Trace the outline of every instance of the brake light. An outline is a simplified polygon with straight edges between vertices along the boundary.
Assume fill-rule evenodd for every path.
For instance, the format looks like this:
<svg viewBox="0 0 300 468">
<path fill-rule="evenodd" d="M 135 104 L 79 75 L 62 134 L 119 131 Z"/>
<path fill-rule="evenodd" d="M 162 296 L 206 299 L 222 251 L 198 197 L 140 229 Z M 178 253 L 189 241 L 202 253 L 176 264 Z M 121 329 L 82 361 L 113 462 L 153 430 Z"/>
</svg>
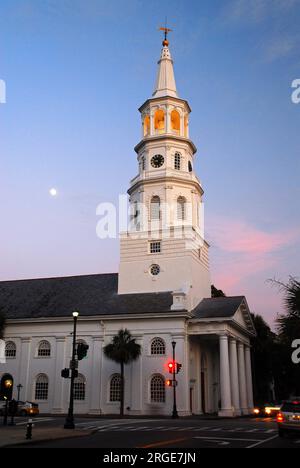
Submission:
<svg viewBox="0 0 300 468">
<path fill-rule="evenodd" d="M 299 401 L 293 401 L 292 404 L 295 405 L 299 405 Z"/>
<path fill-rule="evenodd" d="M 283 422 L 284 421 L 284 417 L 282 413 L 279 412 L 277 415 L 277 422 Z"/>
</svg>

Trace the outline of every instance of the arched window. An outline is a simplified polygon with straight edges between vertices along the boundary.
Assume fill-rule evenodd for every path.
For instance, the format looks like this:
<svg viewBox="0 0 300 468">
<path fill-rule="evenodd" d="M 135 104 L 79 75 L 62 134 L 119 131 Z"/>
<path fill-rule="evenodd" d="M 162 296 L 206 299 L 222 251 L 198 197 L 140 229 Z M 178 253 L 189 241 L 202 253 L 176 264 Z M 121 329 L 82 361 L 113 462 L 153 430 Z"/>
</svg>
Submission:
<svg viewBox="0 0 300 468">
<path fill-rule="evenodd" d="M 110 395 L 109 399 L 111 402 L 120 401 L 121 399 L 121 378 L 120 374 L 115 374 L 111 377 L 110 384 Z"/>
<path fill-rule="evenodd" d="M 175 170 L 181 170 L 181 154 L 177 152 L 176 152 L 174 156 L 174 166 Z"/>
<path fill-rule="evenodd" d="M 35 388 L 35 400 L 47 400 L 48 398 L 48 388 L 49 384 L 47 375 L 45 374 L 39 374 L 36 379 Z"/>
<path fill-rule="evenodd" d="M 163 110 L 161 109 L 159 109 L 155 112 L 154 117 L 154 126 L 156 133 L 163 133 L 165 130 L 165 114 Z"/>
<path fill-rule="evenodd" d="M 180 115 L 178 111 L 174 109 L 171 113 L 171 127 L 172 131 L 179 134 L 180 132 Z"/>
<path fill-rule="evenodd" d="M 5 357 L 8 358 L 15 358 L 16 356 L 16 344 L 12 341 L 7 341 L 5 345 Z"/>
<path fill-rule="evenodd" d="M 144 126 L 144 136 L 145 136 L 149 135 L 150 131 L 150 119 L 149 115 L 146 115 L 144 119 L 143 128 Z"/>
<path fill-rule="evenodd" d="M 177 200 L 177 219 L 180 220 L 185 220 L 186 216 L 186 200 L 184 197 L 180 196 Z"/>
<path fill-rule="evenodd" d="M 188 163 L 188 168 L 189 172 L 192 172 L 193 170 L 192 164 L 190 160 Z"/>
<path fill-rule="evenodd" d="M 51 354 L 51 346 L 49 342 L 45 340 L 44 340 L 40 342 L 38 346 L 38 357 L 49 357 Z"/>
<path fill-rule="evenodd" d="M 151 379 L 150 384 L 150 401 L 154 403 L 164 403 L 165 401 L 165 380 L 163 376 L 159 374 L 155 374 Z"/>
<path fill-rule="evenodd" d="M 74 400 L 85 400 L 85 391 L 86 381 L 85 377 L 81 374 L 80 373 L 76 379 L 75 378 L 74 385 Z"/>
<path fill-rule="evenodd" d="M 159 196 L 153 196 L 151 200 L 150 212 L 150 216 L 152 220 L 159 220 L 160 218 L 160 200 Z"/>
<path fill-rule="evenodd" d="M 157 337 L 153 339 L 151 343 L 151 355 L 164 355 L 166 350 L 165 347 L 165 343 L 163 339 L 158 337 Z"/>
</svg>

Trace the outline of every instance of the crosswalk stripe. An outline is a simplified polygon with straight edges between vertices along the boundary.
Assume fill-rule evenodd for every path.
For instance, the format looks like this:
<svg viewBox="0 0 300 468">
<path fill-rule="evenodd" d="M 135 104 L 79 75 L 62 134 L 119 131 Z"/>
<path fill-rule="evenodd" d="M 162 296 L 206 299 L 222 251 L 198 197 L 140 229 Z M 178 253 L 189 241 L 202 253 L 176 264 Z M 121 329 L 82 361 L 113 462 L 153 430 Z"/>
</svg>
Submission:
<svg viewBox="0 0 300 468">
<path fill-rule="evenodd" d="M 194 426 L 190 426 L 192 427 L 187 427 L 181 428 L 177 431 L 184 431 L 193 430 L 194 428 Z"/>
</svg>

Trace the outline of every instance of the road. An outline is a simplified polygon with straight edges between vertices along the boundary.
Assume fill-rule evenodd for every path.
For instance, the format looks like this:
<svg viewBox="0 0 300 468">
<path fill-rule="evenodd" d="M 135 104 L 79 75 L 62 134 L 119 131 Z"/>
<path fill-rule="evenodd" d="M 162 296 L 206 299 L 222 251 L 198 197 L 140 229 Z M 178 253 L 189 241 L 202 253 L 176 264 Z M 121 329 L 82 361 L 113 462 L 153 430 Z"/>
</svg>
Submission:
<svg viewBox="0 0 300 468">
<path fill-rule="evenodd" d="M 165 448 L 169 449 L 192 448 L 300 448 L 300 436 L 284 439 L 278 438 L 276 423 L 271 418 L 259 419 L 238 419 L 208 420 L 192 418 L 168 419 L 114 419 L 76 418 L 76 428 L 88 431 L 88 435 L 77 438 L 32 444 L 26 448 L 42 447 L 87 448 L 144 448 L 152 450 Z M 43 425 L 50 425 L 54 428 L 63 424 L 63 418 L 40 418 L 35 419 L 35 431 L 41 423 Z M 18 420 L 17 425 L 25 424 L 25 420 Z"/>
</svg>

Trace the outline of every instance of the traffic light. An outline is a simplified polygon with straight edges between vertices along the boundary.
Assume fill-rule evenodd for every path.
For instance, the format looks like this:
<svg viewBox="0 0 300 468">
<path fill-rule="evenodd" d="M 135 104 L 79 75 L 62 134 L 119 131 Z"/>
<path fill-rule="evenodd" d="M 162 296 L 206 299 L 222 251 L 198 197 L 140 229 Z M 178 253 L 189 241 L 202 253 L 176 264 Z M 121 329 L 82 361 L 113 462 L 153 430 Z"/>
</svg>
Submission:
<svg viewBox="0 0 300 468">
<path fill-rule="evenodd" d="M 168 379 L 166 381 L 166 386 L 170 386 L 168 387 L 172 386 L 172 380 Z"/>
<path fill-rule="evenodd" d="M 80 360 L 81 360 L 87 356 L 87 352 L 89 348 L 89 346 L 84 343 L 78 343 L 77 348 L 77 359 Z"/>
<path fill-rule="evenodd" d="M 69 373 L 70 369 L 66 368 L 64 369 L 62 369 L 61 373 L 61 377 L 65 378 L 69 378 Z"/>
<path fill-rule="evenodd" d="M 180 371 L 182 367 L 182 364 L 178 363 L 176 363 L 176 373 L 178 374 Z"/>
<path fill-rule="evenodd" d="M 174 361 L 170 361 L 168 364 L 168 368 L 170 373 L 173 374 L 174 372 L 174 363 L 175 365 Z"/>
<path fill-rule="evenodd" d="M 4 374 L 2 378 L 1 377 L 0 394 L 1 398 L 9 401 L 12 399 L 13 389 L 13 379 L 11 375 L 9 374 Z"/>
</svg>

